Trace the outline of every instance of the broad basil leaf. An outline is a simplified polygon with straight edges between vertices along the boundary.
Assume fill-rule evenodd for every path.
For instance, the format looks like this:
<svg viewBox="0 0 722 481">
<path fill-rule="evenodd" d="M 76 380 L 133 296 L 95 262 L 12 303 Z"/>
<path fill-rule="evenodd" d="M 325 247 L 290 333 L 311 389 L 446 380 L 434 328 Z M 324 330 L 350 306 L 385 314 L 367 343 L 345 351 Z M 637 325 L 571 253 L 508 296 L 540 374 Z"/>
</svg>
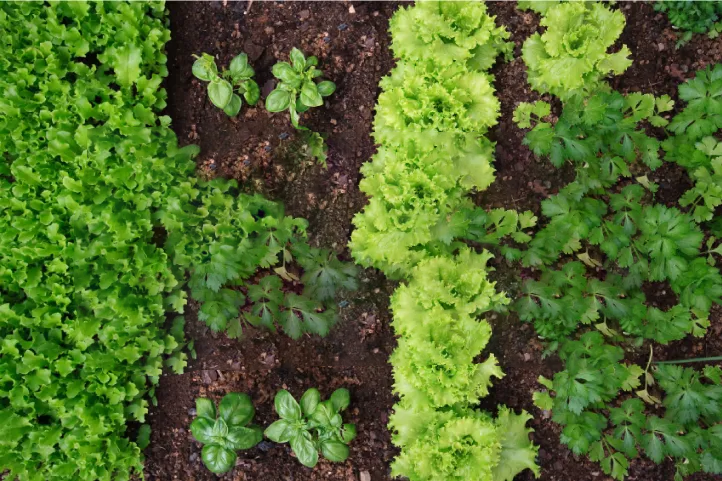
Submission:
<svg viewBox="0 0 722 481">
<path fill-rule="evenodd" d="M 290 422 L 284 419 L 281 419 L 271 424 L 264 432 L 266 437 L 274 442 L 281 443 L 289 442 L 296 433 L 296 430 L 292 426 Z"/>
<path fill-rule="evenodd" d="M 202 460 L 205 466 L 213 473 L 220 474 L 230 471 L 235 465 L 237 457 L 236 453 L 222 446 L 215 444 L 210 444 L 203 447 L 202 452 Z"/>
<path fill-rule="evenodd" d="M 340 442 L 334 441 L 327 441 L 321 444 L 321 449 L 322 453 L 325 458 L 333 462 L 343 462 L 348 458 L 349 454 L 349 450 L 348 446 Z"/>
<path fill-rule="evenodd" d="M 320 392 L 315 388 L 311 388 L 306 391 L 300 400 L 300 404 L 304 415 L 308 417 L 312 415 L 320 401 L 321 397 Z"/>
<path fill-rule="evenodd" d="M 214 429 L 215 425 L 215 421 L 205 417 L 198 417 L 192 421 L 190 427 L 191 432 L 195 439 L 204 444 L 214 443 L 216 439 L 216 433 Z"/>
<path fill-rule="evenodd" d="M 304 431 L 302 431 L 295 436 L 289 441 L 292 449 L 299 461 L 305 466 L 314 468 L 318 461 L 318 452 L 314 444 L 310 438 L 310 434 Z"/>
<path fill-rule="evenodd" d="M 212 400 L 205 398 L 196 398 L 196 413 L 198 417 L 205 417 L 215 421 L 216 417 L 216 411 L 215 404 Z"/>
<path fill-rule="evenodd" d="M 272 67 L 272 72 L 274 76 L 287 84 L 294 89 L 298 89 L 301 85 L 302 79 L 298 72 L 290 65 L 285 62 L 279 62 Z"/>
<path fill-rule="evenodd" d="M 251 421 L 255 413 L 255 409 L 249 396 L 245 394 L 237 393 L 229 393 L 220 401 L 219 410 L 220 416 L 224 419 L 229 426 L 244 426 Z"/>
<path fill-rule="evenodd" d="M 235 426 L 231 426 L 226 439 L 232 446 L 234 450 L 242 450 L 249 449 L 257 445 L 263 439 L 263 434 L 260 428 L 256 426 L 249 427 Z"/>
<path fill-rule="evenodd" d="M 217 107 L 223 109 L 230 103 L 233 95 L 233 89 L 231 85 L 228 81 L 221 79 L 217 79 L 208 84 L 208 93 L 210 101 Z"/>
<path fill-rule="evenodd" d="M 215 68 L 215 63 L 213 60 L 213 58 L 206 54 L 203 54 L 200 58 L 196 59 L 192 67 L 192 72 L 195 77 L 201 80 L 206 81 L 210 81 L 217 76 L 217 68 Z"/>
<path fill-rule="evenodd" d="M 323 105 L 323 100 L 321 96 L 315 83 L 311 81 L 305 81 L 302 86 L 300 95 L 300 99 L 303 104 L 309 107 L 315 107 Z"/>
<path fill-rule="evenodd" d="M 294 69 L 299 72 L 303 71 L 306 67 L 306 63 L 304 54 L 298 49 L 294 47 L 290 53 L 290 58 Z"/>
<path fill-rule="evenodd" d="M 244 83 L 245 91 L 243 95 L 249 105 L 255 105 L 258 101 L 260 97 L 260 90 L 258 85 L 254 80 L 249 80 Z"/>
<path fill-rule="evenodd" d="M 229 70 L 231 77 L 235 80 L 252 76 L 254 72 L 250 68 L 250 75 L 247 74 L 249 73 L 248 66 L 249 68 L 247 54 L 241 53 L 232 59 L 229 66 Z"/>
<path fill-rule="evenodd" d="M 337 413 L 346 410 L 350 403 L 350 394 L 348 390 L 344 388 L 340 388 L 333 392 L 330 398 L 332 404 L 334 409 Z"/>
<path fill-rule="evenodd" d="M 343 442 L 347 444 L 351 442 L 356 437 L 357 433 L 356 426 L 353 424 L 344 424 L 341 433 L 341 438 Z"/>
<path fill-rule="evenodd" d="M 239 113 L 242 106 L 242 101 L 240 96 L 234 93 L 231 98 L 230 102 L 227 105 L 223 110 L 228 116 L 233 117 Z"/>
<path fill-rule="evenodd" d="M 336 88 L 335 82 L 327 81 L 323 81 L 319 83 L 318 82 L 317 87 L 318 93 L 323 97 L 329 96 L 335 92 Z"/>
<path fill-rule="evenodd" d="M 286 110 L 289 106 L 291 101 L 291 96 L 289 92 L 279 89 L 275 89 L 270 93 L 266 99 L 265 103 L 266 109 L 270 112 L 278 112 Z"/>
<path fill-rule="evenodd" d="M 280 390 L 275 397 L 274 402 L 276 410 L 280 417 L 292 421 L 301 419 L 301 409 L 299 405 L 290 393 L 286 390 Z"/>
</svg>

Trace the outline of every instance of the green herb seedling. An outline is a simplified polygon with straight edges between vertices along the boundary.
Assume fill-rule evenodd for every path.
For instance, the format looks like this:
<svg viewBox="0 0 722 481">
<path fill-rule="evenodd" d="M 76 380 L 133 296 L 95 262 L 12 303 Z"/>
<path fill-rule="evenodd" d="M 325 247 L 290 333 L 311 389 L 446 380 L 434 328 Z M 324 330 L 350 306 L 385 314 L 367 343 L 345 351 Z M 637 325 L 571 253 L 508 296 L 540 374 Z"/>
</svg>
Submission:
<svg viewBox="0 0 722 481">
<path fill-rule="evenodd" d="M 298 48 L 293 48 L 290 54 L 291 63 L 285 62 L 277 62 L 272 69 L 272 74 L 281 81 L 266 99 L 266 109 L 271 112 L 279 112 L 289 109 L 292 123 L 296 129 L 307 130 L 299 125 L 299 115 L 312 107 L 317 107 L 323 105 L 323 98 L 332 94 L 336 89 L 336 85 L 332 82 L 327 80 L 316 83 L 315 79 L 321 76 L 322 72 L 315 68 L 318 63 L 318 58 L 314 56 L 307 58 Z"/>
<path fill-rule="evenodd" d="M 202 461 L 209 470 L 217 474 L 225 473 L 231 470 L 235 464 L 237 455 L 235 451 L 249 449 L 258 444 L 262 439 L 262 430 L 257 426 L 249 424 L 256 413 L 251 401 L 247 394 L 229 393 L 220 402 L 218 412 L 213 401 L 206 398 L 196 398 L 196 406 L 197 416 L 190 425 L 191 432 L 196 440 L 204 444 L 202 451 Z"/>
<path fill-rule="evenodd" d="M 241 94 L 249 105 L 255 105 L 260 98 L 260 90 L 257 84 L 252 78 L 255 73 L 253 68 L 249 65 L 247 55 L 243 52 L 232 59 L 228 70 L 224 70 L 220 75 L 213 56 L 204 53 L 199 57 L 197 56 L 192 68 L 193 75 L 200 80 L 208 82 L 208 96 L 212 103 L 223 110 L 229 116 L 237 116 L 242 106 Z"/>
<path fill-rule="evenodd" d="M 349 390 L 341 388 L 335 391 L 328 400 L 322 402 L 320 392 L 313 387 L 305 392 L 298 403 L 288 391 L 284 390 L 279 391 L 274 400 L 277 413 L 282 418 L 269 426 L 265 431 L 265 436 L 276 443 L 289 443 L 298 460 L 304 465 L 312 468 L 317 464 L 320 451 L 325 458 L 333 462 L 344 462 L 349 456 L 348 444 L 356 437 L 356 428 L 354 424 L 344 424 L 340 413 L 348 407 L 350 400 Z"/>
</svg>

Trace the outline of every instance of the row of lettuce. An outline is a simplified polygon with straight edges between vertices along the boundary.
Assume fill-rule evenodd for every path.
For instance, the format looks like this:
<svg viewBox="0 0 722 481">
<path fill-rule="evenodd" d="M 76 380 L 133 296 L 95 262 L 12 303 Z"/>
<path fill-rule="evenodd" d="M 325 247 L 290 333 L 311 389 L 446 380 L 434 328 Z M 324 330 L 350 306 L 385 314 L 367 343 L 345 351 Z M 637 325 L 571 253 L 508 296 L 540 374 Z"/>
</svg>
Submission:
<svg viewBox="0 0 722 481">
<path fill-rule="evenodd" d="M 635 92 L 626 94 L 613 91 L 604 78 L 623 72 L 633 63 L 624 44 L 614 54 L 609 51 L 625 29 L 625 15 L 601 3 L 520 2 L 520 6 L 540 13 L 545 32 L 532 35 L 522 47 L 530 85 L 539 93 L 556 95 L 562 103 L 552 120 L 550 103 L 520 104 L 514 115 L 520 127 L 531 128 L 523 141 L 538 155 L 558 167 L 568 163 L 575 167 L 576 178 L 542 203 L 543 225 L 522 255 L 522 264 L 537 271 L 524 282 L 523 292 L 514 306 L 522 319 L 533 322 L 538 333 L 561 358 L 564 368 L 551 379 L 539 378 L 544 388 L 534 395 L 538 407 L 552 411 L 554 421 L 563 426 L 561 440 L 577 454 L 586 454 L 610 476 L 622 480 L 628 473 L 630 461 L 643 455 L 657 464 L 668 458 L 675 463 L 674 480 L 699 472 L 722 474 L 722 368 L 710 365 L 696 370 L 675 364 L 653 364 L 660 345 L 707 333 L 711 308 L 722 301 L 722 277 L 717 266 L 722 250 L 716 238 L 722 236 L 722 146 L 718 136 L 722 123 L 722 65 L 709 67 L 678 87 L 682 105 L 672 117 L 675 106 L 670 97 Z M 692 184 L 675 205 L 674 186 L 652 183 L 651 173 L 668 161 L 686 168 Z"/>
<path fill-rule="evenodd" d="M 510 480 L 527 467 L 539 475 L 535 460 L 537 449 L 530 443 L 527 413 L 516 414 L 500 405 L 496 416 L 478 409 L 479 399 L 487 395 L 493 379 L 504 376 L 493 354 L 480 363 L 474 362 L 489 341 L 492 329 L 479 315 L 506 305 L 509 300 L 487 279 L 487 262 L 492 256 L 487 251 L 475 252 L 463 242 L 473 237 L 471 219 L 489 216 L 476 209 L 468 195 L 473 189 L 484 190 L 493 182 L 493 144 L 485 135 L 497 122 L 500 107 L 488 71 L 499 55 L 512 52 L 506 29 L 498 27 L 481 2 L 419 2 L 413 7 L 399 9 L 390 22 L 392 49 L 399 63 L 381 82 L 373 135 L 379 147 L 373 159 L 363 166 L 361 188 L 370 198 L 366 209 L 354 218 L 355 229 L 349 248 L 359 264 L 378 268 L 389 277 L 404 281 L 391 298 L 392 326 L 399 337 L 398 346 L 391 357 L 395 391 L 400 399 L 389 422 L 394 444 L 402 449 L 392 465 L 392 474 L 415 481 Z"/>
<path fill-rule="evenodd" d="M 196 146 L 178 148 L 168 117 L 159 115 L 166 105 L 166 94 L 160 85 L 167 73 L 164 46 L 170 37 L 164 2 L 2 2 L 0 10 L 0 352 L 0 477 L 24 481 L 129 480 L 143 475 L 141 447 L 148 443 L 148 428 L 141 426 L 138 444 L 127 437 L 128 422 L 143 423 L 164 365 L 178 373 L 187 364 L 183 317 L 167 318 L 167 312 L 183 313 L 187 290 L 200 305 L 199 318 L 216 331 L 225 330 L 233 337 L 240 336 L 243 322 L 271 327 L 278 325 L 294 339 L 307 332 L 325 335 L 336 320 L 333 299 L 336 286 L 353 287 L 353 267 L 341 265 L 333 253 L 309 247 L 305 240 L 306 221 L 285 217 L 281 207 L 261 197 L 241 194 L 232 181 L 201 182 L 194 177 Z M 297 280 L 303 266 L 304 293 L 298 295 L 282 289 L 283 282 Z M 261 268 L 259 285 L 239 288 Z"/>
</svg>

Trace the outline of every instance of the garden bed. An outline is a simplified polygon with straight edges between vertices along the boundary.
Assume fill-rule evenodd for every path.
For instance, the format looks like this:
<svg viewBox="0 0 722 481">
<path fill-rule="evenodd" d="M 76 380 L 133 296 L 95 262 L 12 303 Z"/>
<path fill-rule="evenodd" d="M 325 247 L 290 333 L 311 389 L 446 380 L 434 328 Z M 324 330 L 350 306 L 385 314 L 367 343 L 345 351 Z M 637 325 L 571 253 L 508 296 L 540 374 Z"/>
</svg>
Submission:
<svg viewBox="0 0 722 481">
<path fill-rule="evenodd" d="M 248 192 L 258 191 L 284 203 L 289 214 L 308 219 L 311 244 L 335 248 L 350 260 L 346 247 L 352 228 L 351 217 L 363 209 L 366 199 L 359 189 L 359 167 L 375 153 L 371 132 L 379 81 L 393 66 L 387 27 L 396 3 L 255 2 L 169 3 L 172 39 L 168 47 L 168 115 L 182 145 L 194 143 L 202 148 L 196 160 L 203 175 L 238 179 Z M 370 268 L 362 273 L 360 290 L 339 303 L 342 322 L 327 338 L 305 337 L 298 341 L 248 328 L 240 341 L 214 334 L 195 318 L 193 305 L 188 313 L 187 336 L 195 341 L 197 356 L 183 375 L 164 375 L 157 390 L 158 406 L 151 410 L 152 441 L 146 452 L 146 475 L 149 480 L 219 480 L 202 466 L 199 446 L 188 432 L 196 396 L 220 397 L 227 392 L 246 392 L 254 400 L 259 424 L 268 425 L 273 419 L 272 398 L 277 389 L 287 388 L 296 393 L 315 386 L 326 394 L 341 386 L 351 389 L 352 399 L 349 422 L 356 422 L 359 436 L 351 445 L 351 457 L 344 463 L 333 464 L 323 460 L 313 471 L 289 459 L 289 446 L 266 443 L 239 453 L 237 468 L 219 478 L 229 480 L 390 480 L 389 463 L 396 453 L 386 426 L 394 401 L 389 357 L 395 346 L 387 300 L 397 284 Z M 191 76 L 192 54 L 211 53 L 224 65 L 241 50 L 247 53 L 264 95 L 272 89 L 270 67 L 294 46 L 320 58 L 320 68 L 339 88 L 323 108 L 313 109 L 301 122 L 315 131 L 328 135 L 328 169 L 298 156 L 295 132 L 287 116 L 247 107 L 233 120 L 209 103 L 204 86 Z M 526 83 L 526 67 L 520 57 L 520 45 L 538 26 L 538 15 L 517 10 L 514 3 L 489 3 L 489 9 L 512 34 L 516 59 L 493 68 L 502 115 L 491 136 L 496 142 L 496 182 L 474 200 L 486 208 L 502 207 L 539 212 L 541 202 L 571 179 L 571 170 L 553 168 L 549 162 L 538 160 L 522 143 L 524 132 L 511 121 L 516 104 L 540 98 Z M 494 332 L 488 351 L 495 353 L 507 377 L 496 382 L 481 406 L 493 411 L 498 403 L 531 412 L 543 481 L 607 479 L 597 464 L 572 454 L 559 440 L 560 427 L 531 403 L 539 374 L 549 377 L 560 367 L 554 356 L 542 360 L 543 347 L 532 326 L 507 315 L 490 318 Z M 676 99 L 677 86 L 699 69 L 722 60 L 722 41 L 698 36 L 679 50 L 666 16 L 656 13 L 650 4 L 621 3 L 628 24 L 620 40 L 632 49 L 633 66 L 610 82 L 617 91 L 668 94 Z M 655 348 L 655 360 L 721 354 L 722 313 L 718 306 L 712 312 L 710 329 L 703 339 L 690 339 Z M 660 186 L 657 201 L 672 206 L 690 183 L 682 168 L 669 163 L 650 176 Z M 673 480 L 672 463 L 656 465 L 646 459 L 632 462 L 628 479 L 643 481 Z M 497 287 L 515 295 L 525 271 L 497 256 L 492 262 Z M 689 478 L 696 481 L 720 478 L 701 474 Z M 664 306 L 665 294 L 657 295 L 654 301 Z M 516 479 L 534 479 L 528 470 Z"/>
</svg>

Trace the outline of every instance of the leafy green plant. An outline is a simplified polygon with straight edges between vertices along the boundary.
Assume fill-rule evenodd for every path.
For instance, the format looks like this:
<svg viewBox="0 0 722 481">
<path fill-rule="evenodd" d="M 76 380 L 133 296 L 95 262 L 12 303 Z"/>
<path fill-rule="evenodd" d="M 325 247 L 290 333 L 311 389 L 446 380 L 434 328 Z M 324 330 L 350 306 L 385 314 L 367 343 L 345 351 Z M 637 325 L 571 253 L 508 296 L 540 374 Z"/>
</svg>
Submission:
<svg viewBox="0 0 722 481">
<path fill-rule="evenodd" d="M 263 436 L 260 427 L 248 424 L 253 420 L 255 412 L 251 399 L 245 394 L 229 393 L 221 400 L 217 410 L 214 402 L 206 398 L 196 398 L 196 417 L 192 422 L 190 426 L 191 433 L 196 440 L 203 444 L 201 457 L 204 464 L 210 471 L 219 474 L 228 472 L 234 467 L 237 456 L 235 451 L 249 449 L 260 443 Z"/>
<path fill-rule="evenodd" d="M 251 310 L 243 298 L 259 269 L 301 278 L 303 270 L 294 261 L 302 259 L 309 272 L 330 267 L 313 265 L 320 253 L 305 242 L 305 221 L 284 216 L 281 206 L 260 197 L 239 193 L 234 183 L 221 180 L 202 182 L 194 175 L 197 146 L 179 148 L 168 117 L 159 115 L 166 105 L 166 93 L 160 86 L 167 73 L 164 45 L 169 38 L 163 2 L 69 3 L 39 4 L 3 2 L 0 6 L 3 39 L 0 50 L 0 116 L 3 156 L 0 166 L 0 374 L 0 417 L 0 470 L 7 479 L 57 481 L 130 480 L 143 474 L 140 446 L 148 440 L 145 434 L 135 442 L 127 438 L 127 422 L 144 423 L 164 366 L 180 374 L 187 361 L 182 316 L 167 330 L 167 313 L 184 313 L 189 285 L 191 296 L 200 301 L 203 320 L 216 329 L 240 336 L 240 309 Z M 332 302 L 319 300 L 335 288 L 318 278 L 319 293 L 302 305 L 311 321 L 298 320 L 301 332 L 326 332 L 329 325 L 310 318 Z"/>
<path fill-rule="evenodd" d="M 610 73 L 621 74 L 631 65 L 629 49 L 625 46 L 615 53 L 606 53 L 621 34 L 625 24 L 624 16 L 621 12 L 612 10 L 600 2 L 531 2 L 520 2 L 519 7 L 535 10 L 542 14 L 541 25 L 547 28 L 543 34 L 535 33 L 525 41 L 522 50 L 523 59 L 528 69 L 528 80 L 533 89 L 541 93 L 549 92 L 563 99 L 580 91 L 586 92 L 609 89 L 603 79 Z"/>
<path fill-rule="evenodd" d="M 5 477 L 12 480 L 91 481 L 106 477 L 124 481 L 143 471 L 140 447 L 127 437 L 127 422 L 144 422 L 164 363 L 181 373 L 186 361 L 182 320 L 169 332 L 165 327 L 167 300 L 174 298 L 181 309 L 184 302 L 180 282 L 169 266 L 167 254 L 153 240 L 153 215 L 167 198 L 167 189 L 173 178 L 185 180 L 192 149 L 178 149 L 166 118 L 157 115 L 165 106 L 165 91 L 159 88 L 165 73 L 163 45 L 169 38 L 162 3 L 119 3 L 27 4 L 4 2 L 0 6 L 3 40 L 0 44 L 0 135 L 4 150 L 0 166 L 0 326 L 0 371 L 3 377 L 0 400 L 0 469 Z"/>
<path fill-rule="evenodd" d="M 490 310 L 502 308 L 508 301 L 487 278 L 489 252 L 477 253 L 465 245 L 465 239 L 498 246 L 507 235 L 520 242 L 528 240 L 523 230 L 534 224 L 533 215 L 501 210 L 487 213 L 475 207 L 466 194 L 473 188 L 484 189 L 493 181 L 493 144 L 484 136 L 499 116 L 499 101 L 494 97 L 493 79 L 487 72 L 500 53 L 510 54 L 507 31 L 497 26 L 482 2 L 418 2 L 414 7 L 399 9 L 390 22 L 393 49 L 399 60 L 395 69 L 382 82 L 374 122 L 374 137 L 380 146 L 372 161 L 362 167 L 361 189 L 369 196 L 369 205 L 355 217 L 350 251 L 358 263 L 379 268 L 389 277 L 405 280 L 392 297 L 393 326 L 400 340 L 391 358 L 396 392 L 400 398 L 389 421 L 393 443 L 402 450 L 392 464 L 392 475 L 406 477 L 413 481 L 511 480 L 518 472 L 529 468 L 538 476 L 535 447 L 530 443 L 527 413 L 515 414 L 501 406 L 496 420 L 489 414 L 475 409 L 480 397 L 487 395 L 493 378 L 504 376 L 493 355 L 480 364 L 475 362 L 490 338 L 490 325 L 477 317 Z M 520 255 L 510 245 L 504 254 L 512 257 Z"/>
<path fill-rule="evenodd" d="M 336 85 L 328 79 L 317 83 L 315 79 L 324 74 L 316 68 L 318 61 L 317 57 L 313 56 L 306 58 L 300 50 L 294 47 L 290 54 L 290 62 L 277 62 L 272 69 L 273 75 L 280 81 L 273 91 L 271 91 L 266 99 L 266 109 L 270 112 L 279 112 L 289 110 L 293 126 L 298 129 L 306 129 L 299 125 L 299 114 L 304 112 L 311 108 L 323 105 L 323 97 L 330 96 L 336 89 Z"/>
<path fill-rule="evenodd" d="M 712 221 L 716 208 L 722 205 L 722 144 L 714 136 L 722 127 L 722 64 L 697 72 L 695 77 L 679 86 L 679 98 L 687 102 L 686 108 L 673 117 L 669 129 L 675 134 L 663 142 L 662 146 L 666 153 L 665 158 L 686 168 L 695 185 L 684 194 L 680 201 L 681 205 L 692 209 L 692 214 L 697 222 Z"/>
<path fill-rule="evenodd" d="M 325 458 L 333 462 L 343 462 L 349 457 L 348 445 L 356 436 L 356 427 L 352 424 L 344 424 L 341 414 L 350 404 L 350 392 L 343 388 L 335 390 L 327 401 L 321 401 L 320 392 L 313 387 L 304 393 L 299 404 L 287 390 L 280 390 L 276 395 L 274 401 L 276 411 L 280 418 L 269 426 L 264 433 L 267 438 L 278 443 L 290 443 L 291 448 L 301 464 L 312 468 L 317 464 L 320 451 Z"/>
<path fill-rule="evenodd" d="M 535 401 L 540 408 L 553 410 L 554 420 L 564 426 L 561 439 L 576 454 L 586 454 L 594 461 L 600 462 L 604 472 L 619 480 L 626 476 L 630 461 L 643 455 L 658 464 L 668 457 L 674 459 L 676 470 L 674 481 L 680 481 L 686 476 L 699 472 L 722 474 L 722 455 L 719 424 L 722 419 L 722 411 L 719 406 L 722 399 L 722 368 L 709 366 L 700 371 L 673 365 L 659 365 L 650 371 L 650 364 L 645 370 L 634 364 L 622 364 L 623 349 L 605 344 L 601 333 L 588 332 L 578 341 L 566 342 L 559 354 L 565 362 L 565 369 L 554 376 L 553 380 L 540 378 L 540 382 L 552 393 L 535 393 Z M 661 417 L 646 413 L 645 403 L 663 405 L 665 415 Z M 610 404 L 621 396 L 621 402 Z"/>
<path fill-rule="evenodd" d="M 229 336 L 234 338 L 242 336 L 243 322 L 275 330 L 278 324 L 288 336 L 297 339 L 306 333 L 325 336 L 337 321 L 336 306 L 329 294 L 336 295 L 337 289 L 356 289 L 356 267 L 347 263 L 340 263 L 332 252 L 309 247 L 305 240 L 306 220 L 284 217 L 282 207 L 259 196 L 227 195 L 235 190 L 235 183 L 213 181 L 209 186 L 209 195 L 199 200 L 201 208 L 189 205 L 186 211 L 169 211 L 165 221 L 172 223 L 181 217 L 185 229 L 170 232 L 165 245 L 177 267 L 190 271 L 188 284 L 192 298 L 202 303 L 198 315 L 214 331 L 227 331 Z M 284 282 L 295 282 L 301 279 L 306 283 L 303 293 L 299 295 L 284 287 Z M 259 268 L 273 272 L 260 278 L 258 287 L 246 282 Z M 317 272 L 321 274 L 313 275 L 305 273 Z"/>
<path fill-rule="evenodd" d="M 255 105 L 260 97 L 260 90 L 256 82 L 252 78 L 255 73 L 253 69 L 249 64 L 247 55 L 243 52 L 232 59 L 228 70 L 224 70 L 220 75 L 213 56 L 204 53 L 199 57 L 197 56 L 192 68 L 193 75 L 200 80 L 208 82 L 207 92 L 210 100 L 216 107 L 220 108 L 229 116 L 233 117 L 239 113 L 243 103 L 241 94 L 249 105 Z"/>
<path fill-rule="evenodd" d="M 562 113 L 555 123 L 544 121 L 550 110 L 545 104 L 526 104 L 519 107 L 514 118 L 523 128 L 534 126 L 524 140 L 538 155 L 547 156 L 556 167 L 570 161 L 576 168 L 576 179 L 541 204 L 546 225 L 534 236 L 521 260 L 542 271 L 524 283 L 522 297 L 513 305 L 523 320 L 533 322 L 538 334 L 550 342 L 549 351 L 557 349 L 565 367 L 551 380 L 540 378 L 540 383 L 550 391 L 534 394 L 538 407 L 553 411 L 553 419 L 564 427 L 561 440 L 577 454 L 586 454 L 601 465 L 605 473 L 621 480 L 626 476 L 630 461 L 643 453 L 657 464 L 666 456 L 674 458 L 677 468 L 676 480 L 699 471 L 720 472 L 712 440 L 715 435 L 696 413 L 695 403 L 708 395 L 716 398 L 719 387 L 713 372 L 706 383 L 694 372 L 651 367 L 651 356 L 645 368 L 625 361 L 625 353 L 651 340 L 662 344 L 706 333 L 712 305 L 722 303 L 722 276 L 714 266 L 714 238 L 707 239 L 691 215 L 661 204 L 650 204 L 657 189 L 642 168 L 656 169 L 660 164 L 660 142 L 645 133 L 645 123 L 675 131 L 688 128 L 706 136 L 710 127 L 704 114 L 679 113 L 670 123 L 663 116 L 674 107 L 669 97 L 598 92 L 590 98 L 575 94 L 564 100 Z M 651 285 L 663 281 L 676 301 L 665 307 L 655 306 L 646 299 Z M 663 404 L 668 410 L 663 418 L 647 413 L 644 404 Z M 666 148 L 695 149 L 694 142 L 672 140 L 663 142 Z M 698 82 L 693 96 L 706 106 L 704 81 Z"/>
<path fill-rule="evenodd" d="M 632 93 L 625 95 L 615 92 L 599 92 L 587 98 L 580 95 L 570 96 L 564 103 L 564 108 L 556 124 L 542 121 L 538 114 L 548 115 L 549 107 L 544 101 L 533 104 L 521 103 L 515 112 L 514 119 L 522 129 L 534 125 L 523 141 L 536 155 L 547 156 L 554 166 L 559 167 L 565 162 L 571 162 L 577 166 L 575 185 L 580 188 L 574 193 L 577 197 L 591 190 L 611 186 L 622 176 L 631 177 L 630 165 L 639 159 L 652 170 L 662 165 L 659 156 L 660 142 L 645 132 L 642 122 L 646 121 L 656 127 L 665 127 L 669 122 L 662 116 L 673 109 L 673 102 L 666 94 L 657 98 L 650 94 Z"/>
<path fill-rule="evenodd" d="M 679 1 L 665 0 L 655 2 L 654 8 L 658 11 L 665 12 L 673 26 L 682 30 L 683 32 L 677 43 L 678 47 L 688 42 L 692 38 L 695 33 L 707 33 L 710 38 L 717 38 L 722 30 L 722 22 L 719 21 L 722 14 L 722 3 L 718 1 L 695 1 L 685 0 Z"/>
<path fill-rule="evenodd" d="M 300 50 L 294 47 L 290 54 L 290 62 L 277 62 L 272 69 L 272 73 L 279 81 L 278 85 L 271 91 L 266 99 L 266 109 L 271 112 L 289 111 L 292 125 L 297 129 L 305 131 L 302 137 L 306 152 L 311 156 L 316 158 L 322 165 L 326 166 L 327 148 L 323 137 L 319 134 L 311 131 L 299 124 L 300 114 L 311 108 L 323 105 L 323 98 L 332 95 L 336 89 L 336 85 L 332 81 L 324 80 L 317 83 L 316 79 L 324 74 L 316 68 L 318 61 L 317 57 L 313 56 L 306 58 Z"/>
</svg>

